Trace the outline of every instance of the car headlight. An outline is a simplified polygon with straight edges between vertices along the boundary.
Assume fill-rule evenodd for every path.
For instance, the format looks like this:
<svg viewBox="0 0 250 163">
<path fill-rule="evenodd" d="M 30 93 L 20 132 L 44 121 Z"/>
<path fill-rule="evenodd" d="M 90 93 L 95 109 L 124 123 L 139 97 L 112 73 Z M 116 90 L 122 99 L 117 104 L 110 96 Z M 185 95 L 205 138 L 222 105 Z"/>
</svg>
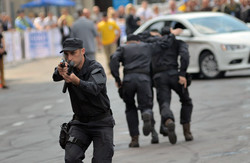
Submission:
<svg viewBox="0 0 250 163">
<path fill-rule="evenodd" d="M 238 50 L 246 48 L 246 45 L 241 45 L 227 44 L 221 44 L 221 49 L 224 51 L 231 51 Z"/>
</svg>

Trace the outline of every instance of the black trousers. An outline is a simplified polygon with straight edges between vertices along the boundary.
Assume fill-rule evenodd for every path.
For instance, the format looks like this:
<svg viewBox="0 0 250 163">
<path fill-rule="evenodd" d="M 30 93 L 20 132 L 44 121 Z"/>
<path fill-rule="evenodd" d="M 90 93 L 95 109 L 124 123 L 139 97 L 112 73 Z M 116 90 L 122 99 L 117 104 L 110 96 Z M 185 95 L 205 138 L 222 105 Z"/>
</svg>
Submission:
<svg viewBox="0 0 250 163">
<path fill-rule="evenodd" d="M 76 120 L 74 120 L 71 124 L 70 130 L 69 131 L 69 135 L 74 137 L 80 140 L 84 145 L 83 149 L 79 145 L 69 142 L 67 143 L 65 149 L 65 163 L 82 163 L 82 161 L 85 157 L 85 152 L 91 143 L 92 141 L 94 149 L 93 154 L 92 163 L 111 163 L 114 152 L 113 137 L 113 132 L 114 120 L 112 116 L 110 116 L 98 121 L 94 121 L 86 123 L 82 123 Z"/>
<path fill-rule="evenodd" d="M 126 110 L 125 110 L 130 136 L 134 136 L 139 135 L 139 128 L 138 109 L 142 113 L 146 112 L 152 115 L 152 120 L 153 124 L 151 125 L 154 125 L 155 121 L 154 121 L 152 109 L 153 105 L 153 97 L 151 79 L 149 75 L 137 73 L 130 73 L 132 74 L 127 74 L 124 76 L 123 83 L 123 99 L 126 105 Z M 137 95 L 137 102 L 138 106 L 136 106 L 135 95 Z"/>
<path fill-rule="evenodd" d="M 175 121 L 173 113 L 170 108 L 171 98 L 171 90 L 174 90 L 178 95 L 180 99 L 181 104 L 180 119 L 180 123 L 182 124 L 189 123 L 191 120 L 191 116 L 193 108 L 192 100 L 189 95 L 188 88 L 184 88 L 184 86 L 178 83 L 179 79 L 179 78 L 178 74 L 173 75 L 169 75 L 167 71 L 166 71 L 155 74 L 154 74 L 153 78 L 157 93 L 157 100 L 159 105 L 161 117 L 162 119 L 162 124 L 169 118 Z"/>
</svg>

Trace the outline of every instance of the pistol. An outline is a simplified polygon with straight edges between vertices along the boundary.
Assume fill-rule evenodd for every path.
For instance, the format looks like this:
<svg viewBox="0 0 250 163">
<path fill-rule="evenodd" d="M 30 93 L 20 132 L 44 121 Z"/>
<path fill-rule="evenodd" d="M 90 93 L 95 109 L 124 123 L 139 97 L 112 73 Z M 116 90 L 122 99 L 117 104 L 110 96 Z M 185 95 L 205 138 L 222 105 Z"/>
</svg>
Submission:
<svg viewBox="0 0 250 163">
<path fill-rule="evenodd" d="M 63 69 L 65 66 L 65 60 L 63 59 L 61 59 L 60 64 L 60 65 Z"/>
<path fill-rule="evenodd" d="M 70 75 L 73 71 L 74 66 L 74 62 L 72 61 L 69 63 L 68 70 L 67 74 Z M 66 93 L 67 87 L 68 87 L 68 83 L 65 82 L 63 88 L 62 92 L 65 93 Z"/>
</svg>

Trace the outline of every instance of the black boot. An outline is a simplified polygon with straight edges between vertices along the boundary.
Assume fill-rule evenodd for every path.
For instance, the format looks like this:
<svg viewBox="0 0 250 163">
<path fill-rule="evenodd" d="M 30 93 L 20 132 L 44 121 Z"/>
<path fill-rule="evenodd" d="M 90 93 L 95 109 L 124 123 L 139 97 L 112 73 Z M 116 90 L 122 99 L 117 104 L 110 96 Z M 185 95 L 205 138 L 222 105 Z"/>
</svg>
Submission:
<svg viewBox="0 0 250 163">
<path fill-rule="evenodd" d="M 183 133 L 186 141 L 192 141 L 193 139 L 192 132 L 191 134 L 190 127 L 190 123 L 185 123 L 187 124 L 183 124 Z"/>
<path fill-rule="evenodd" d="M 151 133 L 152 139 L 151 140 L 151 144 L 158 144 L 159 143 L 159 139 L 158 134 L 154 128 L 153 128 Z"/>
<path fill-rule="evenodd" d="M 165 126 L 165 125 L 162 124 L 160 127 L 160 135 L 161 133 L 164 137 L 168 136 L 168 130 Z"/>
<path fill-rule="evenodd" d="M 131 141 L 129 145 L 130 149 L 131 148 L 139 147 L 139 136 L 138 135 L 136 136 L 131 137 Z"/>
<path fill-rule="evenodd" d="M 165 126 L 166 126 L 168 130 L 168 134 L 169 140 L 171 144 L 176 144 L 177 138 L 176 134 L 175 133 L 175 124 L 173 120 L 171 119 L 169 119 L 165 121 Z"/>
<path fill-rule="evenodd" d="M 146 112 L 142 113 L 142 119 L 144 123 L 143 124 L 143 133 L 146 137 L 147 136 L 150 134 L 151 130 L 151 125 L 152 127 L 151 122 L 151 116 L 153 116 L 149 113 L 144 113 Z"/>
</svg>

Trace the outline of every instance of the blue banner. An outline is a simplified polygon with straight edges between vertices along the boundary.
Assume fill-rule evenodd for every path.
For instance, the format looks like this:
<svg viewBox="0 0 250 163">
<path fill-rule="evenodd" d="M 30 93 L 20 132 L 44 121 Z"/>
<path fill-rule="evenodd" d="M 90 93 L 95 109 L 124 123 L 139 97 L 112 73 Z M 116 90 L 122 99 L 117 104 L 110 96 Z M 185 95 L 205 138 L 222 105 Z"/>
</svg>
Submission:
<svg viewBox="0 0 250 163">
<path fill-rule="evenodd" d="M 51 51 L 50 49 L 51 47 L 48 32 L 44 31 L 35 31 L 37 32 L 32 32 L 28 33 L 28 41 L 26 46 L 28 46 L 28 54 L 27 58 L 32 58 L 30 59 L 36 58 L 40 58 L 44 57 L 49 56 Z"/>
<path fill-rule="evenodd" d="M 119 6 L 123 5 L 125 7 L 128 3 L 132 3 L 132 5 L 134 0 L 113 0 L 113 6 L 116 11 L 119 7 Z"/>
</svg>

